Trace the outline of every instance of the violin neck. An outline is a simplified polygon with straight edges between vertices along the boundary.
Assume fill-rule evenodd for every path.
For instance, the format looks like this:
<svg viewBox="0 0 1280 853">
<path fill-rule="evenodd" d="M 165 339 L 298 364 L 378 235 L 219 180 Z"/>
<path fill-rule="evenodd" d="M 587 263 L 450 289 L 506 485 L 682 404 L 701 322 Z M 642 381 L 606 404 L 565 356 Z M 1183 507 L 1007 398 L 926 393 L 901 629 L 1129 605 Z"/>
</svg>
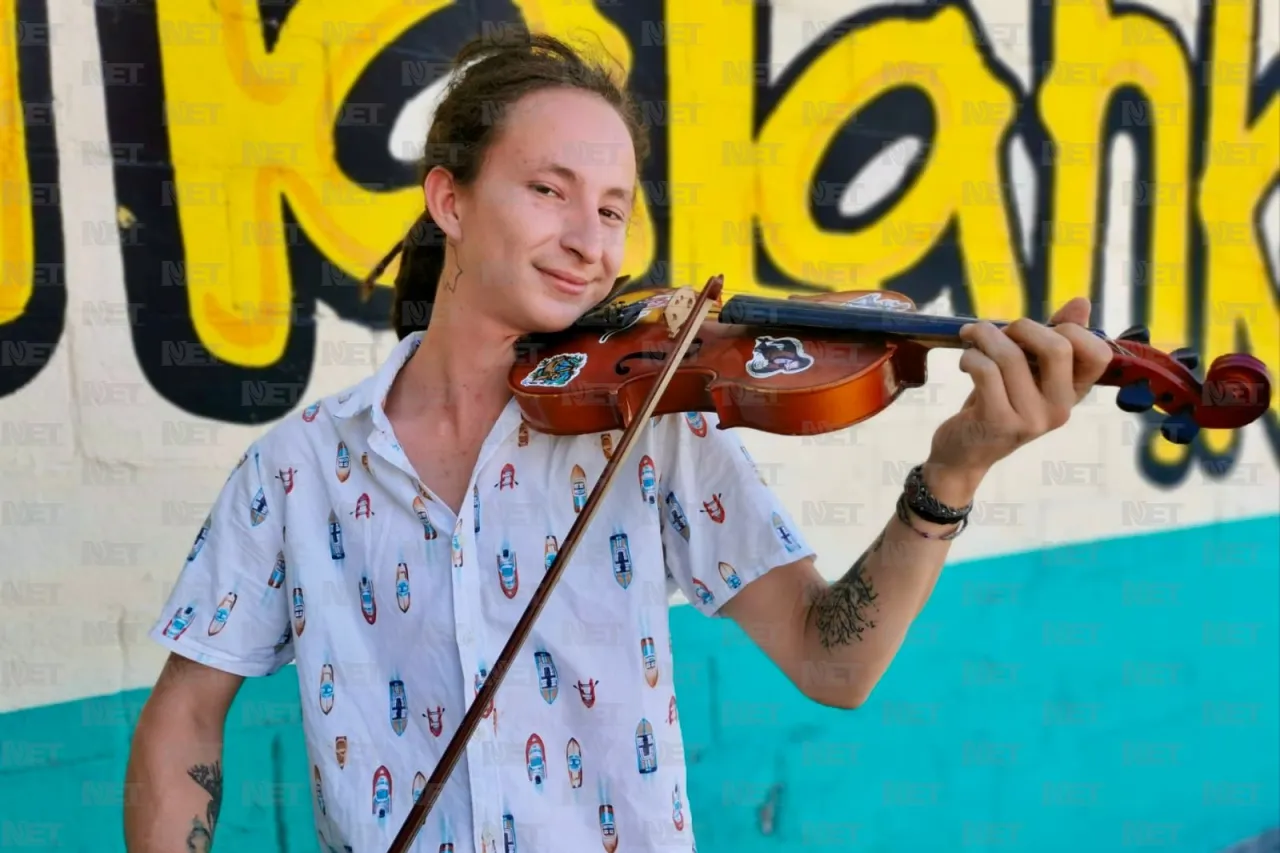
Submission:
<svg viewBox="0 0 1280 853">
<path fill-rule="evenodd" d="M 958 335 L 963 326 L 976 322 L 976 318 L 941 316 L 819 302 L 740 295 L 730 298 L 720 309 L 718 322 L 745 325 L 770 325 L 797 328 L 883 335 L 909 340 L 929 347 L 962 348 L 965 344 Z M 1106 339 L 1106 335 L 1100 330 L 1090 329 L 1092 333 Z M 992 321 L 994 326 L 1003 327 L 1009 323 Z"/>
</svg>

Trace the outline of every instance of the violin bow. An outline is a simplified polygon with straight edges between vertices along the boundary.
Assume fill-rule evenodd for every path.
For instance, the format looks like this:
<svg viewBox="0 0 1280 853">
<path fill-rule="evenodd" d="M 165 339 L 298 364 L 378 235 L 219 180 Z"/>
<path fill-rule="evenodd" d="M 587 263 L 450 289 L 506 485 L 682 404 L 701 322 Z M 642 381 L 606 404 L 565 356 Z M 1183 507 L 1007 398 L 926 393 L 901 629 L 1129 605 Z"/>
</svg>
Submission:
<svg viewBox="0 0 1280 853">
<path fill-rule="evenodd" d="M 442 755 L 418 800 L 414 803 L 387 853 L 405 853 L 411 845 L 483 717 L 483 710 L 493 698 L 546 602 L 574 553 L 582 534 L 590 523 L 608 491 L 620 466 L 626 462 L 638 438 L 643 425 L 647 423 L 715 301 L 719 300 L 724 276 L 718 275 L 711 278 L 692 304 L 689 315 L 682 323 L 674 345 L 642 405 L 632 416 L 604 470 L 570 529 L 564 542 L 536 590 L 482 686 Z"/>
</svg>

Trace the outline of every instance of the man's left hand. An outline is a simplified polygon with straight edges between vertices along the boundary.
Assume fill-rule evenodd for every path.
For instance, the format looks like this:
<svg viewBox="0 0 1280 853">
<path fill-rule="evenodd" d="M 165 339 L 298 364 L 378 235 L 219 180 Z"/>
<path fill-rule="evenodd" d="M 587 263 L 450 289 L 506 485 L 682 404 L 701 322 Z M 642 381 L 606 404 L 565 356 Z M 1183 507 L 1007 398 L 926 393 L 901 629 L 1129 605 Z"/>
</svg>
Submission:
<svg viewBox="0 0 1280 853">
<path fill-rule="evenodd" d="M 971 376 L 975 387 L 960 411 L 936 430 L 927 467 L 948 481 L 969 483 L 974 490 L 989 468 L 1019 448 L 1066 423 L 1074 406 L 1087 395 L 1112 361 L 1112 351 L 1108 344 L 1087 330 L 1091 309 L 1088 299 L 1076 297 L 1053 314 L 1048 326 L 1023 318 L 1000 329 L 985 321 L 965 325 L 959 335 L 969 346 L 960 358 L 960 369 Z M 1037 366 L 1034 373 L 1026 354 L 1033 356 Z"/>
</svg>

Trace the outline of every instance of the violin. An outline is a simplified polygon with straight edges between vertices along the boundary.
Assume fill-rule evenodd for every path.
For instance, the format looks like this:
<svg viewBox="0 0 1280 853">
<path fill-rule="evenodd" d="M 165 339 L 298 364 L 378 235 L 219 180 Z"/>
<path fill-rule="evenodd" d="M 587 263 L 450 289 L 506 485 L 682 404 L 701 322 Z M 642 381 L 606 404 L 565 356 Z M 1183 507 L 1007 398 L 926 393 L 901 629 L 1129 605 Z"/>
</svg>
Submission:
<svg viewBox="0 0 1280 853">
<path fill-rule="evenodd" d="M 740 426 L 785 435 L 817 434 L 846 428 L 885 410 L 907 390 L 927 382 L 927 354 L 933 347 L 963 347 L 957 333 L 973 319 L 920 315 L 906 295 L 885 291 L 856 291 L 793 296 L 784 299 L 737 295 L 722 303 L 723 278 L 715 275 L 700 293 L 686 287 L 621 292 L 619 287 L 566 331 L 523 338 L 508 383 L 530 428 L 555 435 L 576 435 L 623 429 L 609 460 L 494 664 L 387 852 L 406 853 L 434 805 L 572 556 L 648 419 L 666 413 L 717 412 L 721 428 Z M 1240 428 L 1259 418 L 1270 406 L 1270 377 L 1264 365 L 1247 354 L 1217 357 L 1202 380 L 1194 375 L 1198 359 L 1186 349 L 1168 355 L 1150 346 L 1147 331 L 1135 327 L 1114 340 L 1092 329 L 1112 347 L 1113 359 L 1100 384 L 1119 386 L 1118 405 L 1127 412 L 1157 409 L 1167 414 L 1161 433 L 1170 441 L 1188 444 L 1200 428 Z"/>
<path fill-rule="evenodd" d="M 810 435 L 839 430 L 869 419 L 892 405 L 907 390 L 927 384 L 927 356 L 933 348 L 964 348 L 959 329 L 975 319 L 918 314 L 914 302 L 902 293 L 879 290 L 835 292 L 778 298 L 744 295 L 713 301 L 706 325 L 700 329 L 652 414 L 715 412 L 722 428 L 743 427 L 781 435 Z M 527 338 L 508 382 L 531 429 L 559 436 L 626 429 L 671 353 L 674 333 L 697 298 L 692 288 L 657 288 L 623 293 L 596 306 L 565 332 Z M 1167 354 L 1151 346 L 1147 329 L 1132 327 L 1113 340 L 1097 328 L 1089 330 L 1109 344 L 1114 358 L 1098 384 L 1119 387 L 1117 407 L 1131 414 L 1156 409 L 1166 414 L 1160 433 L 1172 443 L 1189 444 L 1201 429 L 1237 429 L 1255 421 L 1270 407 L 1271 385 L 1266 365 L 1247 353 L 1222 355 L 1198 378 L 1199 357 L 1190 348 Z"/>
</svg>

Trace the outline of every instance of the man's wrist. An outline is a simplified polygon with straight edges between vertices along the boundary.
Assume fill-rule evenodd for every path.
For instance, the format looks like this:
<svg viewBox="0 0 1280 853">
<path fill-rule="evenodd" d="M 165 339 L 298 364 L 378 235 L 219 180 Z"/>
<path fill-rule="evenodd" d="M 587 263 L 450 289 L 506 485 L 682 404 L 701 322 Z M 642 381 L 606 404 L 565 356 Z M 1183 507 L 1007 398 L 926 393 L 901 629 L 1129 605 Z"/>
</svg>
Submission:
<svg viewBox="0 0 1280 853">
<path fill-rule="evenodd" d="M 946 506 L 958 509 L 967 506 L 973 501 L 977 491 L 986 475 L 987 471 L 962 468 L 941 463 L 925 462 L 922 468 L 921 475 L 925 485 L 933 496 Z"/>
</svg>

